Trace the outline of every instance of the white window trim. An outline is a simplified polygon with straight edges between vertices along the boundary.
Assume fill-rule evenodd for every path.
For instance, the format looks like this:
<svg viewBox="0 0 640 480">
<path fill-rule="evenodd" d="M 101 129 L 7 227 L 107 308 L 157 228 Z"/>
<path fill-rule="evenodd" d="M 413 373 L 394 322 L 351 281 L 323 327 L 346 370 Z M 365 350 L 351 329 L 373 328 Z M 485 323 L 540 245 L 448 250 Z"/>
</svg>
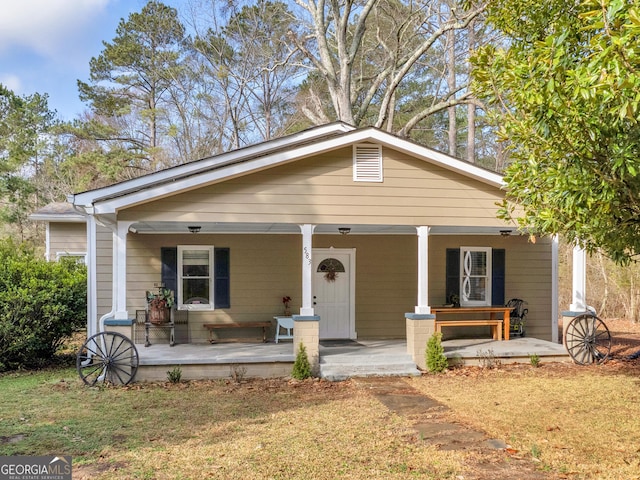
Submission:
<svg viewBox="0 0 640 480">
<path fill-rule="evenodd" d="M 178 310 L 213 310 L 215 305 L 214 288 L 215 279 L 214 278 L 214 246 L 210 245 L 178 245 L 177 248 L 178 257 L 177 274 L 177 283 L 178 297 L 180 301 L 177 305 Z M 206 250 L 209 254 L 209 304 L 184 304 L 183 287 L 183 250 Z"/>
<path fill-rule="evenodd" d="M 56 261 L 58 261 L 63 257 L 81 257 L 83 260 L 86 266 L 88 261 L 87 252 L 69 252 L 63 251 L 65 252 L 56 252 Z"/>
<path fill-rule="evenodd" d="M 492 247 L 476 247 L 464 246 L 460 248 L 460 306 L 492 306 Z M 486 268 L 486 296 L 484 301 L 472 300 L 464 300 L 465 268 L 465 254 L 468 252 L 486 252 L 487 265 Z"/>
<path fill-rule="evenodd" d="M 383 182 L 383 168 L 382 149 L 381 145 L 372 143 L 361 143 L 353 145 L 353 182 Z M 361 154 L 363 150 L 368 150 L 363 158 Z"/>
</svg>

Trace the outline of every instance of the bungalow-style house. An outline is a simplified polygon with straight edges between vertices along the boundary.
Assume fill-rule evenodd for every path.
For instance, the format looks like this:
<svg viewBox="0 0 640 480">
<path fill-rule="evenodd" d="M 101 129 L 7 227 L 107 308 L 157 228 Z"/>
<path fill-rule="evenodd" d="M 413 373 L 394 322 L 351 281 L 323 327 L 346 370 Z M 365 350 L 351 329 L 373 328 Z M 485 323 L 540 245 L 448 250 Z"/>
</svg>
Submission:
<svg viewBox="0 0 640 480">
<path fill-rule="evenodd" d="M 83 246 L 57 243 L 61 236 L 73 236 L 86 225 L 86 254 L 89 276 L 88 335 L 111 328 L 136 337 L 136 317 L 147 305 L 147 293 L 162 285 L 175 291 L 175 309 L 188 315 L 186 343 L 215 350 L 209 341 L 261 336 L 259 327 L 224 329 L 204 325 L 250 325 L 284 315 L 283 297 L 290 297 L 294 342 L 284 344 L 290 353 L 286 370 L 271 369 L 268 374 L 289 373 L 298 344 L 303 343 L 315 363 L 318 359 L 320 342 L 330 339 L 395 339 L 407 342 L 407 351 L 417 365 L 424 366 L 424 345 L 434 328 L 432 308 L 458 301 L 463 306 L 503 305 L 513 296 L 528 301 L 527 336 L 557 342 L 556 242 L 551 238 L 538 238 L 535 242 L 495 216 L 504 195 L 502 176 L 374 128 L 355 128 L 339 122 L 203 159 L 102 188 L 70 195 L 66 211 L 39 211 L 31 218 L 48 221 L 48 256 L 84 253 Z M 485 334 L 484 327 L 443 329 L 445 336 Z M 172 352 L 173 363 L 184 365 L 188 360 L 177 358 L 178 344 Z M 205 366 L 196 376 L 208 376 Z"/>
</svg>

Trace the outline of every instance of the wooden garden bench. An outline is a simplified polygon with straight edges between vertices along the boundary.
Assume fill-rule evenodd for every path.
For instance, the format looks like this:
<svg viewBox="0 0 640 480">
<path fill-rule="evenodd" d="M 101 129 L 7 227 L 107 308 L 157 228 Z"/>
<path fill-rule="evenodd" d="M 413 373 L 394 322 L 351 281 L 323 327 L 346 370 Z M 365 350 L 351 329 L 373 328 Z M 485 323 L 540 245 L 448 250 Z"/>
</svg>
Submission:
<svg viewBox="0 0 640 480">
<path fill-rule="evenodd" d="M 213 344 L 219 341 L 213 337 L 214 330 L 223 329 L 257 328 L 262 328 L 262 339 L 263 343 L 267 343 L 267 329 L 272 327 L 272 323 L 269 321 L 260 321 L 256 322 L 228 323 L 207 323 L 202 326 L 209 330 L 209 342 Z M 233 338 L 229 340 L 241 340 L 237 338 L 233 339 Z"/>
</svg>

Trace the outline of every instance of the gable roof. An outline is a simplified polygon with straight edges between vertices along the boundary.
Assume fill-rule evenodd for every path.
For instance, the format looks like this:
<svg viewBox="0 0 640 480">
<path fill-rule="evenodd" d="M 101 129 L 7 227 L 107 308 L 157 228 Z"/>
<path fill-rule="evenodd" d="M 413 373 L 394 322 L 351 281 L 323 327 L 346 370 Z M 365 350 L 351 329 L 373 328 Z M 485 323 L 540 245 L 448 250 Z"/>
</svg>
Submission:
<svg viewBox="0 0 640 480">
<path fill-rule="evenodd" d="M 184 164 L 110 186 L 69 196 L 68 201 L 74 205 L 82 207 L 95 214 L 110 214 L 124 208 L 180 193 L 212 183 L 226 180 L 327 152 L 361 143 L 376 143 L 399 151 L 498 188 L 503 186 L 502 176 L 496 173 L 425 147 L 372 127 L 358 129 L 343 123 L 338 122 L 310 129 L 299 133 Z"/>
<path fill-rule="evenodd" d="M 74 208 L 74 206 L 67 202 L 54 202 L 37 210 L 28 216 L 30 220 L 39 221 L 48 221 L 77 223 L 86 222 L 86 216 Z"/>
</svg>

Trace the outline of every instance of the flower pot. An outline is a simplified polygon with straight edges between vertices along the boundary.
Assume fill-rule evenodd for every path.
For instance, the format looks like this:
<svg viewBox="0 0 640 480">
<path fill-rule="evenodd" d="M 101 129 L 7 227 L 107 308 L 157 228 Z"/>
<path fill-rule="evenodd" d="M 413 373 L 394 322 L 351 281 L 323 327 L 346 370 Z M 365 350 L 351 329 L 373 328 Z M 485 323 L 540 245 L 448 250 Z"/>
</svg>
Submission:
<svg viewBox="0 0 640 480">
<path fill-rule="evenodd" d="M 165 307 L 154 307 L 152 306 L 149 310 L 149 322 L 153 324 L 159 324 L 168 323 L 170 320 L 170 310 Z"/>
</svg>

